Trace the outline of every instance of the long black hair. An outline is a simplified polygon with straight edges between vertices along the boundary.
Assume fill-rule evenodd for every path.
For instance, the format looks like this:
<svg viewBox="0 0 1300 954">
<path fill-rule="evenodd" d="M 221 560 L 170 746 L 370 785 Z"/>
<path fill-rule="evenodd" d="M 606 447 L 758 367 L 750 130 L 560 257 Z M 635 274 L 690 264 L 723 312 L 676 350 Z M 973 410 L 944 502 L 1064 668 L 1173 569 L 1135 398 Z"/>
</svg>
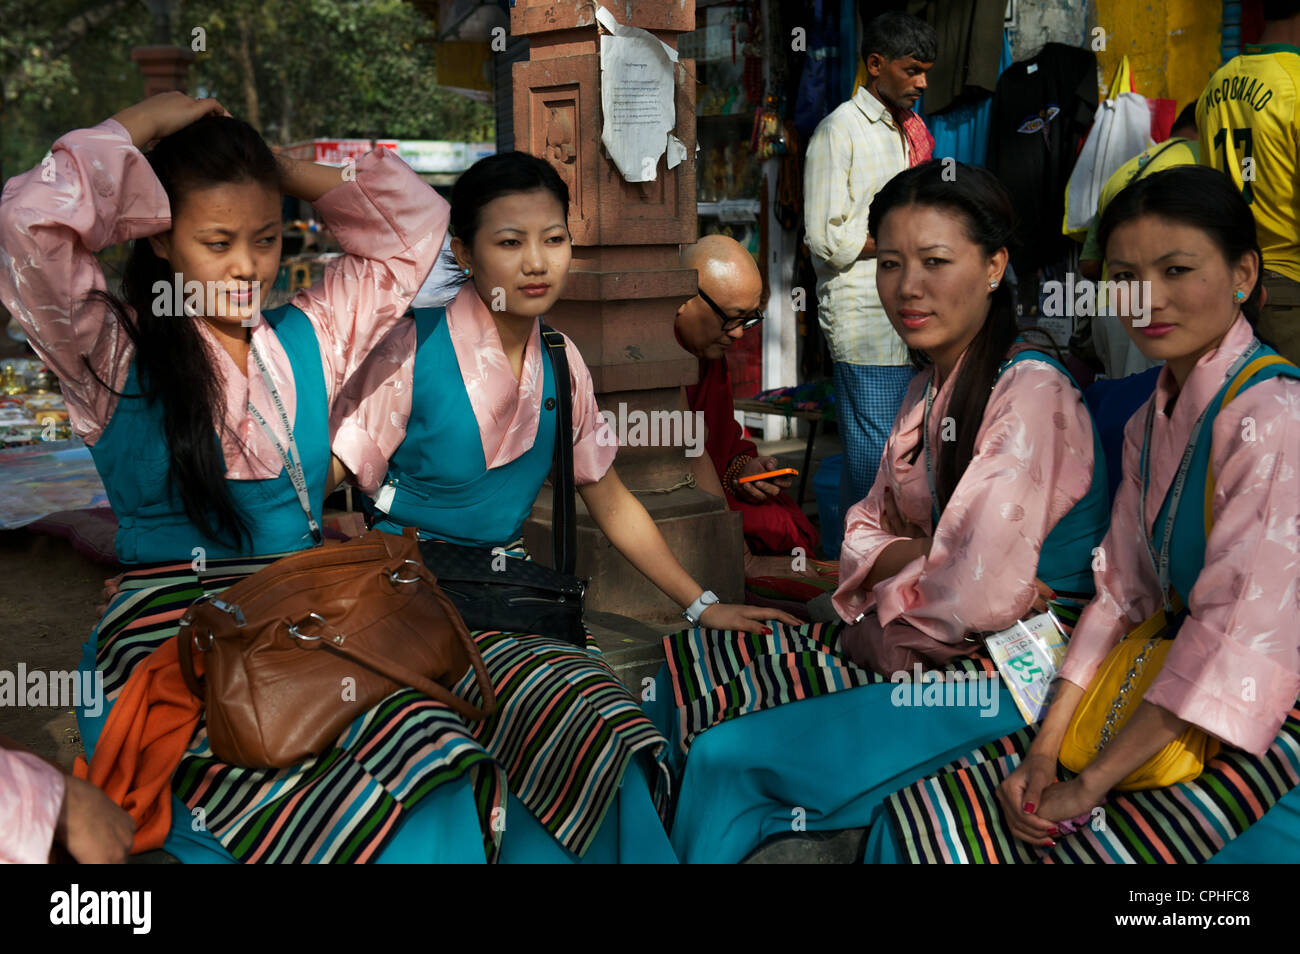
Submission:
<svg viewBox="0 0 1300 954">
<path fill-rule="evenodd" d="M 157 281 L 171 288 L 176 279 L 170 264 L 154 252 L 147 237 L 135 239 L 122 274 L 119 296 L 96 289 L 90 297 L 110 308 L 134 344 L 137 375 L 143 398 L 162 406 L 164 431 L 170 455 L 168 483 L 171 494 L 178 492 L 188 518 L 204 535 L 239 548 L 248 537 L 248 527 L 226 484 L 224 458 L 214 428 L 225 427 L 224 381 L 211 361 L 194 317 L 170 314 L 173 307 L 155 308 Z M 280 189 L 279 164 L 260 135 L 247 123 L 225 116 L 207 116 L 160 140 L 146 157 L 168 198 L 173 218 L 191 190 L 215 184 L 253 182 Z"/>
<path fill-rule="evenodd" d="M 985 169 L 947 160 L 932 160 L 896 175 L 876 194 L 869 211 L 868 232 L 875 239 L 887 214 L 901 206 L 920 205 L 955 214 L 963 223 L 968 238 L 990 256 L 1002 248 L 1013 249 L 1016 219 L 1010 196 L 994 175 Z M 1011 286 L 1005 279 L 989 293 L 989 314 L 970 344 L 955 379 L 948 406 L 956 424 L 957 440 L 941 442 L 936 469 L 937 507 L 942 512 L 974 455 L 974 444 L 995 380 L 1018 335 L 1036 333 L 1045 339 L 1044 345 L 1059 356 L 1059 350 L 1049 336 L 1032 329 L 1020 329 Z M 923 352 L 909 348 L 910 359 L 917 369 L 928 369 L 934 362 Z M 919 444 L 910 457 L 914 462 L 922 449 Z"/>
<path fill-rule="evenodd" d="M 1107 207 L 1098 225 L 1098 237 L 1103 252 L 1111 236 L 1119 226 L 1142 215 L 1151 215 L 1196 228 L 1210 238 L 1231 268 L 1248 252 L 1254 252 L 1260 265 L 1255 285 L 1240 307 L 1257 334 L 1263 273 L 1263 261 L 1253 214 L 1237 187 L 1226 174 L 1207 166 L 1180 165 L 1137 179 L 1120 192 Z"/>
</svg>

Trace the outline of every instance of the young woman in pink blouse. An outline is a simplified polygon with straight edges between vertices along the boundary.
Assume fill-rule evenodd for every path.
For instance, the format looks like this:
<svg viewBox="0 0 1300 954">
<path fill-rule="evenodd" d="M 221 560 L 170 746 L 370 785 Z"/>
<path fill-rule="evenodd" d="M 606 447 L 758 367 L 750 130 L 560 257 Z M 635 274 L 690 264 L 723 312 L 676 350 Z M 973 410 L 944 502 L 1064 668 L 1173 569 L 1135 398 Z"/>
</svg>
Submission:
<svg viewBox="0 0 1300 954">
<path fill-rule="evenodd" d="M 771 637 L 737 640 L 730 634 L 683 633 L 668 640 L 671 687 L 658 695 L 675 701 L 676 754 L 689 746 L 672 835 L 679 855 L 689 861 L 737 861 L 766 837 L 791 831 L 796 820 L 808 830 L 866 827 L 889 793 L 982 741 L 1009 732 L 1023 720 L 983 649 L 981 634 L 1010 627 L 1051 599 L 1082 601 L 1091 596 L 1091 553 L 1105 532 L 1109 501 L 1099 441 L 1080 392 L 1047 345 L 1035 347 L 1019 335 L 1011 290 L 1003 278 L 1016 224 L 1007 192 L 987 170 L 932 162 L 901 173 L 883 187 L 872 204 L 869 227 L 878 247 L 877 284 L 885 310 L 918 367 L 890 434 L 875 485 L 847 514 L 836 608 L 846 624 L 779 631 Z M 947 705 L 912 705 L 912 679 L 932 667 L 969 684 Z"/>
<path fill-rule="evenodd" d="M 481 160 L 460 176 L 452 195 L 452 244 L 464 285 L 444 309 L 417 309 L 414 318 L 393 330 L 347 386 L 333 417 L 333 452 L 363 491 L 375 527 L 392 533 L 415 525 L 436 559 L 450 545 L 523 557 L 522 527 L 553 464 L 556 440 L 572 444 L 574 482 L 594 522 L 628 561 L 702 624 L 745 631 L 765 631 L 771 619 L 794 623 L 794 618 L 768 609 L 720 603 L 683 569 L 645 509 L 620 480 L 613 464 L 618 442 L 599 413 L 590 374 L 573 342 L 563 339 L 569 373 L 562 379 L 541 337 L 540 323 L 563 293 L 572 257 L 567 186 L 546 160 L 512 151 Z M 526 631 L 518 619 L 484 621 L 474 634 L 497 686 L 498 713 L 472 731 L 485 750 L 506 772 L 508 795 L 499 858 L 504 862 L 675 862 L 651 790 L 666 797 L 665 743 L 593 644 L 581 648 L 550 635 Z M 559 433 L 557 393 L 567 388 L 572 406 L 571 434 Z"/>
<path fill-rule="evenodd" d="M 1120 318 L 1142 354 L 1164 363 L 1153 396 L 1128 420 L 1122 479 L 1095 571 L 1097 595 L 1080 616 L 1058 678 L 1055 698 L 1042 724 L 1000 740 L 890 798 L 868 850 L 868 860 L 1184 862 L 1294 861 L 1300 854 L 1300 631 L 1295 622 L 1300 599 L 1300 372 L 1258 339 L 1253 327 L 1260 300 L 1260 257 L 1251 210 L 1228 179 L 1206 167 L 1183 167 L 1146 177 L 1121 192 L 1104 214 L 1099 231 L 1113 280 L 1144 283 L 1150 319 Z M 1107 656 L 1124 637 L 1163 608 L 1167 654 L 1143 693 L 1127 702 L 1125 723 L 1087 754 L 1079 775 L 1058 768 L 1072 721 Z M 1198 778 L 1135 790 L 1130 775 L 1190 729 L 1213 741 Z M 1112 707 L 1117 694 L 1108 688 L 1100 712 Z"/>
<path fill-rule="evenodd" d="M 393 153 L 381 148 L 342 169 L 276 158 L 253 128 L 228 116 L 216 102 L 169 92 L 129 107 L 99 125 L 60 137 L 43 163 L 6 183 L 0 203 L 0 298 L 61 382 L 74 428 L 90 447 L 119 524 L 116 550 L 129 571 L 83 652 L 82 668 L 100 673 L 109 705 L 98 715 L 77 713 L 90 764 L 108 712 L 134 668 L 175 635 L 178 619 L 198 595 L 211 595 L 282 554 L 318 543 L 329 459 L 328 417 L 344 381 L 401 316 L 439 253 L 448 221 L 448 206 Z M 495 786 L 495 774 L 469 752 L 464 724 L 430 700 L 395 712 L 371 710 L 340 737 L 337 747 L 302 765 L 278 773 L 240 768 L 213 759 L 202 722 L 171 781 L 171 824 L 163 847 L 184 861 L 479 860 L 490 823 L 475 796 Z M 282 193 L 311 201 L 345 253 L 326 267 L 324 279 L 278 309 L 260 309 L 279 267 Z M 125 240 L 134 242 L 119 289 L 110 294 L 94 253 Z"/>
</svg>

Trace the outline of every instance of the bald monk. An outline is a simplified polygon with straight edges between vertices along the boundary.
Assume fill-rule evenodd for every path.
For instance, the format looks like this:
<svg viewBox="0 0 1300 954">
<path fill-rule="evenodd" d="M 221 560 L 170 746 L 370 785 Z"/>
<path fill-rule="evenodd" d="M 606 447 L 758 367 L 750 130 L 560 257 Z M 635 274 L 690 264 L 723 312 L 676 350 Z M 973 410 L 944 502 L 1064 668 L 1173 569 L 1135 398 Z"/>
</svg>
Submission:
<svg viewBox="0 0 1300 954">
<path fill-rule="evenodd" d="M 759 455 L 755 444 L 744 438 L 742 428 L 736 420 L 725 352 L 750 329 L 762 322 L 762 277 L 750 253 L 732 238 L 712 234 L 681 250 L 681 264 L 697 270 L 699 293 L 681 305 L 674 316 L 677 342 L 699 359 L 699 383 L 684 389 L 688 409 L 703 412 L 706 425 L 706 454 L 691 458 L 700 487 L 725 498 L 730 509 L 742 512 L 747 549 L 751 554 L 788 555 L 798 546 L 811 558 L 818 541 L 817 532 L 795 502 L 782 491 L 792 483 L 791 477 L 740 484 L 738 478 L 774 470 L 781 466 L 774 457 Z"/>
</svg>

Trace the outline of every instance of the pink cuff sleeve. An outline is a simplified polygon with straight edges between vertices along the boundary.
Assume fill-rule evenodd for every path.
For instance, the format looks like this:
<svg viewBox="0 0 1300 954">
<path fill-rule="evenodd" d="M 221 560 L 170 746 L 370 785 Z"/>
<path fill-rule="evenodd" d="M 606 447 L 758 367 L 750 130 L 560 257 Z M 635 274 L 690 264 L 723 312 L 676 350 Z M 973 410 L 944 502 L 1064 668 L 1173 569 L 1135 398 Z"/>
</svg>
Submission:
<svg viewBox="0 0 1300 954">
<path fill-rule="evenodd" d="M 847 513 L 840 559 L 840 583 L 832 598 L 832 605 L 843 620 L 852 623 L 877 604 L 874 590 L 866 588 L 865 583 L 882 551 L 895 541 L 907 539 L 889 534 L 881 528 L 882 501 L 886 478 L 886 467 L 882 465 L 878 471 L 876 481 L 866 498 L 851 507 Z"/>
<path fill-rule="evenodd" d="M 1131 622 L 1106 595 L 1102 594 L 1093 600 L 1084 608 L 1074 629 L 1058 676 L 1087 689 L 1101 664 L 1112 649 L 1137 623 Z"/>
<path fill-rule="evenodd" d="M 1229 744 L 1259 756 L 1269 748 L 1300 693 L 1300 677 L 1295 672 L 1189 616 L 1182 624 L 1161 670 L 1144 696 L 1145 701 L 1162 707 Z"/>
<path fill-rule="evenodd" d="M 47 862 L 64 797 L 66 781 L 61 773 L 32 753 L 10 750 L 0 750 L 0 862 L 18 864 L 42 864 Z"/>
<path fill-rule="evenodd" d="M 377 149 L 358 161 L 356 178 L 331 189 L 314 204 L 346 254 L 328 264 L 323 281 L 296 294 L 292 302 L 307 314 L 318 334 L 330 403 L 372 348 L 400 320 L 439 255 L 449 219 L 449 205 L 389 149 Z"/>
<path fill-rule="evenodd" d="M 331 413 L 331 452 L 343 462 L 355 479 L 356 487 L 373 496 L 385 478 L 389 459 L 404 439 L 411 410 L 415 354 L 415 325 L 413 321 L 401 322 L 379 342 L 345 384 Z"/>
<path fill-rule="evenodd" d="M 331 452 L 340 459 L 354 477 L 356 486 L 367 495 L 373 496 L 378 490 L 386 475 L 388 467 L 388 458 L 358 420 L 351 418 L 343 422 L 332 440 Z"/>
<path fill-rule="evenodd" d="M 69 132 L 56 141 L 49 156 L 34 168 L 7 181 L 0 202 L 0 301 L 26 333 L 34 350 L 58 377 L 75 433 L 93 446 L 108 421 L 126 377 L 134 348 L 125 332 L 102 303 L 82 304 L 91 291 L 107 289 L 95 252 L 114 244 L 167 230 L 171 215 L 166 194 L 143 154 L 133 146 L 125 129 L 113 119 L 93 127 Z"/>
<path fill-rule="evenodd" d="M 575 484 L 579 486 L 596 483 L 606 474 L 613 463 L 618 450 L 617 438 L 602 419 L 594 430 L 579 438 L 574 445 L 573 454 L 575 477 Z"/>
</svg>

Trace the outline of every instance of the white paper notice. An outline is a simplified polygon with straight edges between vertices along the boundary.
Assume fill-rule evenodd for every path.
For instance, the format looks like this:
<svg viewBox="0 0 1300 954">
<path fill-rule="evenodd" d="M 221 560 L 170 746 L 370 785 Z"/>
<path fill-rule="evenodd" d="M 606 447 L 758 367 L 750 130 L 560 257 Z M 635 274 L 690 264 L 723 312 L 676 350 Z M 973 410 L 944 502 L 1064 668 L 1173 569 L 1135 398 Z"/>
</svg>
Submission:
<svg viewBox="0 0 1300 954">
<path fill-rule="evenodd" d="M 686 147 L 678 138 L 669 133 L 667 146 L 668 150 L 667 168 L 672 169 L 687 157 L 688 153 Z"/>
<path fill-rule="evenodd" d="M 658 162 L 668 146 L 675 120 L 673 68 L 677 58 L 676 52 L 646 30 L 620 25 L 604 7 L 597 10 L 597 20 L 615 36 L 601 35 L 601 93 L 604 122 L 602 142 L 623 177 L 630 182 L 646 182 L 655 180 Z M 682 157 L 676 150 L 670 157 L 671 165 L 676 165 Z"/>
</svg>

